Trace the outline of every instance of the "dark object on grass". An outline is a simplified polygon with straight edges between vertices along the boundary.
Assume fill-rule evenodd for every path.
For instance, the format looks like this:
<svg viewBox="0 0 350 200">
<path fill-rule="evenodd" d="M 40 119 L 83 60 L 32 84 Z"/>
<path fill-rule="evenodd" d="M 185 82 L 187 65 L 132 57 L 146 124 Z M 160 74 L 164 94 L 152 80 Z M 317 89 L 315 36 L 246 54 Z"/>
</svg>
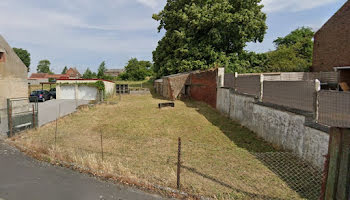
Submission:
<svg viewBox="0 0 350 200">
<path fill-rule="evenodd" d="M 159 103 L 158 108 L 159 106 L 159 110 L 160 109 L 164 107 L 175 107 L 175 103 L 171 102 L 167 102 L 169 103 Z"/>
</svg>

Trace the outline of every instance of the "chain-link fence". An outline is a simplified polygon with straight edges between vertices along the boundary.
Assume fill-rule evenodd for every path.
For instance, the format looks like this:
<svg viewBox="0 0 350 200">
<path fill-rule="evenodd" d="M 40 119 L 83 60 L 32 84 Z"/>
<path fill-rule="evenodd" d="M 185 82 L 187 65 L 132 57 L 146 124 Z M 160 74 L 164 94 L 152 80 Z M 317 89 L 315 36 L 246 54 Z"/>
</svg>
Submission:
<svg viewBox="0 0 350 200">
<path fill-rule="evenodd" d="M 318 117 L 318 121 L 319 123 L 334 127 L 338 127 L 349 128 L 350 126 L 350 92 L 327 91 L 320 91 L 319 93 L 318 100 L 319 106 L 318 113 L 319 113 Z"/>
</svg>

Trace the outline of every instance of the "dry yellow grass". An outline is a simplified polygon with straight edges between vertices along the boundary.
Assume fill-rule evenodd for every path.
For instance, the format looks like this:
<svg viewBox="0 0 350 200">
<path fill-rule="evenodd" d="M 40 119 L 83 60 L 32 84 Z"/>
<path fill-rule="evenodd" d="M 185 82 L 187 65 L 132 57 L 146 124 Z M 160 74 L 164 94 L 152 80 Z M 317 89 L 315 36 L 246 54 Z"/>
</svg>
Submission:
<svg viewBox="0 0 350 200">
<path fill-rule="evenodd" d="M 287 184 L 271 171 L 254 156 L 251 152 L 265 152 L 276 151 L 273 147 L 256 137 L 254 133 L 222 116 L 217 111 L 202 103 L 176 101 L 176 108 L 157 109 L 157 104 L 164 101 L 150 95 L 144 96 L 122 96 L 121 102 L 116 105 L 101 105 L 90 108 L 85 108 L 72 115 L 58 120 L 57 149 L 54 149 L 55 122 L 37 130 L 33 130 L 16 137 L 13 142 L 17 145 L 40 152 L 50 159 L 58 159 L 74 163 L 91 169 L 141 182 L 176 188 L 177 138 L 182 137 L 183 161 L 184 167 L 181 178 L 182 190 L 192 194 L 208 196 L 220 199 L 269 199 L 273 198 L 288 199 L 298 199 L 299 195 L 289 188 Z M 100 132 L 103 134 L 104 162 L 101 161 Z"/>
</svg>

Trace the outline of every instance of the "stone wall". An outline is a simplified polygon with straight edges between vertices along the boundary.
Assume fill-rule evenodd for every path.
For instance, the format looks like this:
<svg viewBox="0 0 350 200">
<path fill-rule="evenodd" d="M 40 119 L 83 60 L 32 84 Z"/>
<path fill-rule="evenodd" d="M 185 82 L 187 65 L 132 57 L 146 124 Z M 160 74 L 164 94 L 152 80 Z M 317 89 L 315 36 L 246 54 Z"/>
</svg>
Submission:
<svg viewBox="0 0 350 200">
<path fill-rule="evenodd" d="M 226 88 L 219 88 L 217 95 L 217 109 L 222 113 L 253 131 L 260 137 L 269 142 L 281 148 L 292 152 L 316 166 L 323 167 L 325 159 L 324 157 L 328 152 L 328 147 L 329 135 L 322 131 L 309 127 L 305 125 L 306 117 L 302 115 L 289 112 L 266 106 L 256 103 L 257 99 L 251 96 L 234 93 L 234 91 Z"/>
</svg>

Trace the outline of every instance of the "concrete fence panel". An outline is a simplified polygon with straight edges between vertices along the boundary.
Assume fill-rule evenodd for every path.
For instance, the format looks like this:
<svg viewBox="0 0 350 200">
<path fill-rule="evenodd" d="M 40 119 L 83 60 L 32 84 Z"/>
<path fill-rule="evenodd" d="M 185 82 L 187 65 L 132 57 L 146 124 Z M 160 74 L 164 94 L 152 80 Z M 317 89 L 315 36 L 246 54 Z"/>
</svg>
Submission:
<svg viewBox="0 0 350 200">
<path fill-rule="evenodd" d="M 350 128 L 350 92 L 327 91 L 320 91 L 318 100 L 319 102 L 319 117 L 318 121 L 319 123 L 334 127 L 349 128 Z"/>
<path fill-rule="evenodd" d="M 227 88 L 234 88 L 235 75 L 233 74 L 225 74 L 224 79 L 224 87 Z"/>
<path fill-rule="evenodd" d="M 315 81 L 264 81 L 263 86 L 263 102 L 266 103 L 274 104 L 304 111 L 313 112 L 315 111 L 315 106 L 317 95 L 316 85 Z"/>
<path fill-rule="evenodd" d="M 237 92 L 254 96 L 259 97 L 261 92 L 261 76 L 259 75 L 250 76 L 246 76 L 242 75 L 244 76 L 238 76 L 235 80 L 235 88 Z"/>
</svg>

